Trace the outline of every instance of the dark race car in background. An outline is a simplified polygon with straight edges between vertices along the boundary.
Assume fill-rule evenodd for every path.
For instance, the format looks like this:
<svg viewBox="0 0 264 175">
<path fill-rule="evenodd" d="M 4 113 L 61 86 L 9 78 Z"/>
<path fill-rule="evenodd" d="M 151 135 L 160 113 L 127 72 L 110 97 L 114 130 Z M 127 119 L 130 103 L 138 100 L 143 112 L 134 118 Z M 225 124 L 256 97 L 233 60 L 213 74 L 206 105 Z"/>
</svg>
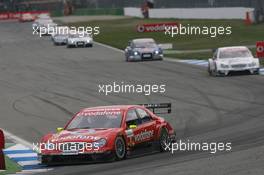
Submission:
<svg viewBox="0 0 264 175">
<path fill-rule="evenodd" d="M 128 155 L 133 154 L 134 150 L 147 148 L 151 147 L 159 151 L 166 151 L 167 145 L 176 140 L 175 132 L 171 125 L 162 118 L 156 115 L 158 109 L 162 110 L 165 113 L 171 113 L 171 103 L 164 103 L 162 104 L 133 105 L 107 106 L 88 108 L 82 110 L 74 116 L 64 128 L 58 128 L 56 133 L 51 133 L 44 136 L 41 140 L 41 144 L 39 157 L 42 163 L 49 165 L 67 163 L 76 163 L 102 159 L 119 160 L 125 159 Z M 149 110 L 151 108 L 153 112 Z"/>
<path fill-rule="evenodd" d="M 128 45 L 125 50 L 125 53 L 126 61 L 133 61 L 152 60 L 162 60 L 163 58 L 163 51 L 156 43 L 153 38 L 143 38 L 141 39 L 135 39 L 131 41 L 129 41 Z"/>
</svg>

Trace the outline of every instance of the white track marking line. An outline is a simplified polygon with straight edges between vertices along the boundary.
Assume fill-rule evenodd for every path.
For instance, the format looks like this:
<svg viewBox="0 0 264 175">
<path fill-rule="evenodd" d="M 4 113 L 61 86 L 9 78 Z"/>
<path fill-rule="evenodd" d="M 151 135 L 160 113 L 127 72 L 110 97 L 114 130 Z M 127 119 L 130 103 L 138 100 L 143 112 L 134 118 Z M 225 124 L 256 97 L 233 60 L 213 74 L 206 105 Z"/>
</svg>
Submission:
<svg viewBox="0 0 264 175">
<path fill-rule="evenodd" d="M 125 52 L 122 50 L 108 45 L 94 41 L 95 44 L 96 42 L 96 44 L 110 49 L 123 53 Z"/>
<path fill-rule="evenodd" d="M 37 153 L 28 153 L 24 154 L 6 154 L 8 157 L 13 158 L 20 158 L 33 157 L 37 157 Z"/>
<path fill-rule="evenodd" d="M 36 160 L 32 161 L 19 161 L 18 164 L 22 166 L 31 165 L 38 165 L 40 162 Z"/>
</svg>

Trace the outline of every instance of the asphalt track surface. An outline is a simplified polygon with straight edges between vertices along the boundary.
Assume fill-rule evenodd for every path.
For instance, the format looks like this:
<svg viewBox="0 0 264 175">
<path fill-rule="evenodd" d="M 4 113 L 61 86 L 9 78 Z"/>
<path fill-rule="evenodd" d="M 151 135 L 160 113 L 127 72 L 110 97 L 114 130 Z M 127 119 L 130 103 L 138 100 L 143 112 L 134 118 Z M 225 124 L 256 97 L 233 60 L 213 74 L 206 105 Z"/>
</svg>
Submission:
<svg viewBox="0 0 264 175">
<path fill-rule="evenodd" d="M 175 174 L 179 175 L 194 174 L 198 175 L 217 174 L 230 174 L 235 175 L 252 174 L 256 175 L 264 173 L 263 161 L 264 157 L 264 76 L 250 75 L 233 76 L 222 78 L 209 77 L 205 68 L 181 63 L 164 61 L 126 63 L 122 53 L 97 45 L 92 48 L 84 48 L 68 49 L 64 47 L 54 47 L 49 37 L 40 38 L 32 35 L 30 23 L 19 24 L 15 22 L 0 22 L 0 109 L 1 113 L 0 122 L 1 127 L 30 142 L 36 142 L 47 132 L 54 131 L 57 127 L 62 126 L 70 119 L 72 114 L 77 112 L 80 108 L 100 105 L 131 104 L 161 102 L 171 102 L 173 106 L 172 114 L 164 116 L 171 123 L 178 133 L 178 139 L 188 138 L 192 141 L 225 142 L 232 142 L 232 151 L 213 154 L 206 152 L 178 152 L 174 154 L 166 153 L 151 154 L 117 162 L 81 165 L 63 166 L 57 167 L 46 174 L 98 174 L 102 175 L 131 174 L 157 175 L 162 174 Z M 114 81 L 119 82 L 123 81 L 130 84 L 166 84 L 166 93 L 147 96 L 140 94 L 113 94 L 106 96 L 98 92 L 98 85 L 111 83 Z"/>
</svg>

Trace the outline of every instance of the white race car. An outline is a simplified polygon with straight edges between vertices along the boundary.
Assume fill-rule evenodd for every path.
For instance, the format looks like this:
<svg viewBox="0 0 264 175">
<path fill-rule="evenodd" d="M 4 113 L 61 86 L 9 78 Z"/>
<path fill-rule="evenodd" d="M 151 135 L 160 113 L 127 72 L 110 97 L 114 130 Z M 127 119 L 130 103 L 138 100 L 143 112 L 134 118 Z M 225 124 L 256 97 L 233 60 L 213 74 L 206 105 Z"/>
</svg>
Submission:
<svg viewBox="0 0 264 175">
<path fill-rule="evenodd" d="M 258 58 L 254 58 L 251 52 L 247 47 L 241 46 L 238 46 L 234 47 L 222 47 L 217 49 L 214 53 L 213 58 L 208 59 L 208 71 L 210 75 L 217 76 L 223 75 L 227 76 L 230 72 L 247 71 L 248 71 L 252 74 L 259 74 L 260 63 Z"/>
<path fill-rule="evenodd" d="M 53 23 L 53 20 L 49 17 L 51 16 L 45 15 L 39 15 L 32 25 L 32 28 L 34 28 L 38 30 L 39 32 L 39 29 L 41 25 L 41 24 L 48 23 Z"/>
<path fill-rule="evenodd" d="M 70 34 L 67 40 L 67 46 L 68 48 L 73 47 L 92 47 L 93 45 L 93 39 L 89 34 L 84 32 L 79 32 L 81 33 Z"/>
</svg>

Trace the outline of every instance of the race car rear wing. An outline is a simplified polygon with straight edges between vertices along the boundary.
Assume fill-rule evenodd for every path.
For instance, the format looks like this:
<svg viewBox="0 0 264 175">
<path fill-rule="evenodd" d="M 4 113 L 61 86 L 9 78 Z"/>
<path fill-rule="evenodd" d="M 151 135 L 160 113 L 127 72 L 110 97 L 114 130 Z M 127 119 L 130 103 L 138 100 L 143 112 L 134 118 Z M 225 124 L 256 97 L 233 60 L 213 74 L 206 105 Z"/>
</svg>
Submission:
<svg viewBox="0 0 264 175">
<path fill-rule="evenodd" d="M 156 114 L 166 114 L 171 113 L 171 103 L 160 103 L 158 104 L 139 104 L 142 106 L 146 107 L 147 109 L 152 110 L 153 113 Z M 157 112 L 157 110 L 158 110 L 160 109 L 163 111 L 161 112 Z M 165 113 L 164 111 L 165 108 Z"/>
</svg>

